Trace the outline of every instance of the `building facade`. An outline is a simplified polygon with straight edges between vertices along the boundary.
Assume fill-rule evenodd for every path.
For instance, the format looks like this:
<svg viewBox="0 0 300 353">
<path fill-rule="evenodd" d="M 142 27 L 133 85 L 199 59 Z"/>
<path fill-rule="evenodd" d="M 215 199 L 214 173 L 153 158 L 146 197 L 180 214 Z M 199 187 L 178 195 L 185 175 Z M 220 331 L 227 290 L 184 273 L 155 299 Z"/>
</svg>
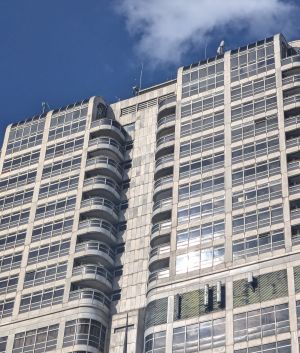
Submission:
<svg viewBox="0 0 300 353">
<path fill-rule="evenodd" d="M 0 353 L 50 352 L 71 353 L 191 353 L 195 352 L 238 353 L 299 353 L 300 330 L 300 40 L 288 43 L 281 34 L 179 69 L 176 79 L 140 91 L 137 96 L 109 105 L 99 96 L 8 126 L 1 151 L 0 171 Z"/>
</svg>

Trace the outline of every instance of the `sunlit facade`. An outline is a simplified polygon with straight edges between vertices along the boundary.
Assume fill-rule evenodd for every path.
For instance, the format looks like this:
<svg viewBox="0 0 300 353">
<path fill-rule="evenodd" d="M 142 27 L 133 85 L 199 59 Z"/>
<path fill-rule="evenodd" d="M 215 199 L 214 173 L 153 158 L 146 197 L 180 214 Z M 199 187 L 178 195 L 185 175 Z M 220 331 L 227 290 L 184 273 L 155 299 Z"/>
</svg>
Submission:
<svg viewBox="0 0 300 353">
<path fill-rule="evenodd" d="M 299 353 L 300 317 L 300 52 L 300 41 L 288 43 L 281 34 L 179 69 L 176 79 L 142 90 L 134 97 L 109 105 L 101 97 L 95 97 L 8 126 L 1 152 L 0 171 L 0 353 L 50 352 L 71 353 L 191 353 L 195 352 L 240 353 L 268 352 L 273 353 Z"/>
</svg>

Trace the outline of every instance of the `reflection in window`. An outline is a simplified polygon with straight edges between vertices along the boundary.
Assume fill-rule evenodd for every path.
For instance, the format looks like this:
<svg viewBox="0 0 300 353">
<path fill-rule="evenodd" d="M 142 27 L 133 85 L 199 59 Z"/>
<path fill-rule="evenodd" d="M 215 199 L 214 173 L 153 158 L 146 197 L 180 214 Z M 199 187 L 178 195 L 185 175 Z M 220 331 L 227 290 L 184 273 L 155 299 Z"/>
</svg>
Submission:
<svg viewBox="0 0 300 353">
<path fill-rule="evenodd" d="M 160 332 L 154 333 L 146 336 L 145 341 L 145 346 L 144 353 L 165 353 L 166 351 L 166 331 L 162 331 Z"/>
</svg>

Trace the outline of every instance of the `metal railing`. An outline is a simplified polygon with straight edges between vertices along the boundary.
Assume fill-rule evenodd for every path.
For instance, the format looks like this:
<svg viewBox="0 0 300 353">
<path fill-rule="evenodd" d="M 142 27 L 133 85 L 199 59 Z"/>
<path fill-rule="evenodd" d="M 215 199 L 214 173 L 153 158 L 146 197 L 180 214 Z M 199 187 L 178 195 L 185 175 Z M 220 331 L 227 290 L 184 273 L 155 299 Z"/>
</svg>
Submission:
<svg viewBox="0 0 300 353">
<path fill-rule="evenodd" d="M 284 105 L 292 104 L 300 102 L 300 95 L 294 95 L 296 96 L 292 96 L 284 98 Z"/>
<path fill-rule="evenodd" d="M 160 246 L 152 249 L 150 252 L 150 259 L 155 256 L 158 256 L 164 254 L 170 253 L 170 245 L 163 245 L 165 246 Z"/>
<path fill-rule="evenodd" d="M 161 178 L 155 181 L 154 185 L 154 189 L 155 189 L 161 186 L 169 183 L 173 183 L 173 176 L 168 176 Z"/>
<path fill-rule="evenodd" d="M 81 265 L 83 266 L 75 267 L 73 269 L 73 276 L 89 274 L 102 277 L 112 283 L 113 279 L 113 277 L 112 273 L 111 273 L 103 267 L 102 266 L 90 265 Z"/>
<path fill-rule="evenodd" d="M 91 128 L 97 127 L 102 125 L 106 125 L 109 126 L 114 127 L 119 130 L 120 130 L 120 132 L 124 133 L 124 129 L 121 124 L 117 121 L 112 119 L 105 118 L 101 118 L 101 119 L 94 121 L 91 124 Z"/>
<path fill-rule="evenodd" d="M 160 119 L 157 124 L 157 127 L 159 127 L 170 122 L 175 122 L 175 120 L 176 116 L 173 114 L 168 116 L 167 116 Z"/>
<path fill-rule="evenodd" d="M 283 66 L 291 63 L 298 62 L 300 63 L 300 55 L 298 54 L 296 54 L 296 55 L 282 59 L 281 61 L 281 65 Z"/>
<path fill-rule="evenodd" d="M 165 143 L 174 141 L 175 139 L 175 134 L 169 134 L 171 135 L 167 135 L 162 137 L 157 140 L 156 147 L 157 147 Z"/>
<path fill-rule="evenodd" d="M 154 224 L 152 227 L 151 232 L 152 234 L 158 231 L 171 230 L 171 221 L 165 221 L 167 222 L 162 222 Z"/>
<path fill-rule="evenodd" d="M 99 164 L 105 164 L 108 166 L 114 167 L 122 176 L 123 170 L 120 164 L 116 162 L 112 159 L 104 157 L 93 157 L 95 158 L 88 159 L 86 165 L 87 166 L 89 166 Z"/>
<path fill-rule="evenodd" d="M 155 202 L 153 206 L 153 211 L 158 210 L 156 209 L 167 207 L 172 205 L 172 198 L 168 198 L 170 199 L 165 199 Z"/>
<path fill-rule="evenodd" d="M 300 75 L 295 75 L 287 77 L 286 77 L 282 79 L 282 85 L 286 85 L 291 83 L 300 82 Z"/>
<path fill-rule="evenodd" d="M 111 179 L 104 177 L 97 176 L 95 177 L 89 178 L 85 180 L 84 181 L 84 186 L 99 184 L 100 184 L 111 187 L 112 188 L 118 193 L 121 193 L 121 188 Z"/>
<path fill-rule="evenodd" d="M 300 169 L 300 161 L 291 161 L 290 163 L 289 161 L 287 167 L 288 171 L 297 170 L 295 169 Z"/>
<path fill-rule="evenodd" d="M 286 148 L 290 148 L 292 147 L 299 146 L 300 144 L 300 137 L 296 137 L 298 138 L 293 138 L 286 141 Z"/>
<path fill-rule="evenodd" d="M 101 252 L 107 255 L 113 260 L 114 260 L 114 251 L 107 245 L 101 242 L 95 241 L 86 241 L 88 242 L 78 243 L 76 246 L 75 252 L 78 253 L 78 252 L 92 250 Z"/>
<path fill-rule="evenodd" d="M 114 203 L 106 199 L 98 197 L 94 197 L 92 198 L 86 199 L 81 202 L 81 208 L 88 206 L 92 206 L 94 205 L 99 206 L 103 206 L 108 208 L 115 212 L 117 215 L 118 213 L 118 209 L 114 204 Z"/>
<path fill-rule="evenodd" d="M 296 209 L 292 209 L 290 212 L 291 219 L 299 219 L 300 217 L 300 208 L 294 208 Z"/>
<path fill-rule="evenodd" d="M 167 278 L 169 277 L 169 268 L 165 268 L 150 274 L 148 278 L 148 283 L 150 283 L 157 280 Z"/>
<path fill-rule="evenodd" d="M 291 195 L 296 194 L 300 192 L 300 184 L 295 185 L 289 186 L 289 194 Z"/>
<path fill-rule="evenodd" d="M 89 142 L 89 147 L 94 146 L 105 144 L 108 145 L 115 147 L 116 149 L 122 153 L 124 153 L 124 150 L 122 146 L 114 139 L 106 137 L 97 137 L 99 138 L 91 139 Z"/>
<path fill-rule="evenodd" d="M 101 292 L 97 290 L 89 289 L 79 289 L 81 290 L 71 291 L 69 295 L 69 301 L 78 300 L 84 300 L 86 299 L 99 302 L 106 306 L 106 307 L 110 308 L 111 301 L 110 300 L 106 295 Z"/>
<path fill-rule="evenodd" d="M 174 97 L 171 97 L 164 99 L 158 103 L 158 107 L 160 108 L 164 106 L 165 105 L 176 102 L 176 96 L 172 96 Z"/>
<path fill-rule="evenodd" d="M 93 219 L 83 220 L 85 221 L 80 221 L 79 225 L 79 229 L 85 229 L 89 227 L 97 227 L 102 228 L 106 230 L 111 233 L 114 237 L 117 237 L 117 231 L 115 227 L 108 222 L 104 220 L 95 218 L 91 218 Z"/>
<path fill-rule="evenodd" d="M 296 115 L 298 116 L 292 116 L 286 119 L 285 119 L 284 123 L 285 121 L 285 127 L 289 126 L 296 125 L 300 124 L 300 115 Z"/>
<path fill-rule="evenodd" d="M 164 156 L 157 159 L 155 163 L 155 167 L 157 168 L 159 166 L 164 163 L 171 162 L 175 161 L 174 160 L 174 154 L 171 154 Z"/>
</svg>

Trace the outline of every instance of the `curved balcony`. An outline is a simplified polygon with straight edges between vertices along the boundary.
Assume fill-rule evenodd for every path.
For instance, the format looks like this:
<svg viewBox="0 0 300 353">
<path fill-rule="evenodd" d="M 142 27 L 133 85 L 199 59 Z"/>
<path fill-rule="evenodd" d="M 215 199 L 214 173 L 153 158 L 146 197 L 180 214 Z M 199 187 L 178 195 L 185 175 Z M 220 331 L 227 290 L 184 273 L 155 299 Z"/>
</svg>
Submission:
<svg viewBox="0 0 300 353">
<path fill-rule="evenodd" d="M 112 138 L 104 137 L 99 137 L 89 141 L 88 149 L 89 153 L 93 153 L 94 156 L 99 156 L 103 155 L 103 151 L 105 151 L 109 156 L 114 157 L 116 156 L 120 161 L 123 160 L 124 149 L 118 141 Z"/>
<path fill-rule="evenodd" d="M 286 70 L 291 68 L 300 67 L 300 55 L 298 54 L 296 55 L 282 59 L 281 62 L 281 68 L 282 70 Z"/>
<path fill-rule="evenodd" d="M 148 279 L 148 289 L 150 289 L 156 285 L 157 281 L 161 281 L 163 282 L 168 280 L 170 274 L 169 267 L 165 267 L 157 271 L 150 273 Z"/>
<path fill-rule="evenodd" d="M 86 286 L 106 292 L 106 293 L 112 291 L 113 274 L 104 267 L 95 265 L 87 264 L 73 268 L 72 278 L 72 282 L 80 283 L 80 286 Z"/>
<path fill-rule="evenodd" d="M 77 244 L 75 250 L 75 256 L 76 258 L 85 257 L 85 261 L 87 259 L 91 260 L 91 262 L 98 262 L 100 261 L 104 265 L 109 267 L 113 267 L 114 265 L 114 253 L 112 249 L 107 245 L 103 242 L 90 240 L 90 241 L 85 242 Z"/>
<path fill-rule="evenodd" d="M 86 167 L 86 171 L 93 171 L 101 173 L 103 173 L 106 175 L 116 179 L 119 181 L 123 180 L 122 179 L 123 170 L 121 166 L 121 165 L 114 160 L 106 157 L 95 157 L 87 160 Z"/>
<path fill-rule="evenodd" d="M 156 145 L 156 156 L 158 157 L 157 159 L 164 155 L 170 154 L 172 153 L 174 148 L 175 135 L 173 132 L 172 134 L 164 136 L 158 139 Z"/>
<path fill-rule="evenodd" d="M 298 138 L 292 138 L 286 141 L 286 149 L 294 148 L 295 147 L 299 148 L 300 144 L 300 137 L 296 137 Z"/>
<path fill-rule="evenodd" d="M 157 124 L 157 135 L 160 136 L 161 136 L 165 129 L 166 130 L 170 129 L 174 127 L 175 127 L 176 115 L 174 114 L 173 114 L 160 118 Z"/>
<path fill-rule="evenodd" d="M 118 220 L 118 209 L 113 202 L 110 201 L 104 198 L 98 197 L 91 197 L 93 198 L 86 199 L 81 202 L 81 206 L 80 213 L 92 217 L 103 217 L 103 216 L 110 221 L 115 222 L 119 221 Z"/>
<path fill-rule="evenodd" d="M 286 111 L 297 108 L 300 108 L 300 95 L 296 95 L 292 96 L 284 98 L 284 110 Z"/>
<path fill-rule="evenodd" d="M 149 270 L 150 272 L 154 272 L 156 268 L 156 265 L 162 260 L 164 260 L 170 257 L 170 244 L 163 244 L 165 245 L 158 246 L 154 248 L 151 249 L 149 256 Z"/>
<path fill-rule="evenodd" d="M 170 218 L 171 214 L 172 206 L 172 198 L 167 198 L 169 199 L 165 199 L 157 201 L 154 203 L 153 208 L 152 219 L 153 223 L 156 223 L 163 220 L 163 219 Z"/>
<path fill-rule="evenodd" d="M 79 306 L 83 304 L 91 305 L 97 307 L 101 309 L 108 314 L 110 311 L 111 300 L 103 293 L 100 291 L 88 288 L 84 288 L 79 290 L 73 291 L 71 291 L 69 295 L 69 300 L 70 302 L 77 301 L 76 306 Z"/>
<path fill-rule="evenodd" d="M 90 132 L 95 136 L 100 135 L 109 137 L 117 139 L 121 143 L 125 141 L 126 137 L 126 133 L 124 129 L 118 121 L 111 119 L 105 118 L 103 118 L 92 122 L 91 125 Z"/>
<path fill-rule="evenodd" d="M 167 176 L 159 179 L 155 181 L 154 186 L 154 197 L 157 197 L 157 193 L 158 194 L 163 191 L 165 191 L 169 189 L 173 188 L 173 175 L 169 176 Z"/>
<path fill-rule="evenodd" d="M 283 89 L 290 89 L 294 87 L 300 86 L 300 75 L 294 75 L 292 76 L 285 77 L 282 79 L 282 83 Z"/>
<path fill-rule="evenodd" d="M 151 247 L 154 247 L 160 245 L 164 243 L 169 242 L 171 231 L 171 221 L 169 218 L 169 220 L 162 222 L 154 224 L 153 225 L 151 231 Z"/>
<path fill-rule="evenodd" d="M 162 174 L 164 169 L 170 169 L 174 164 L 174 153 L 172 153 L 161 157 L 156 160 L 155 165 L 155 174 Z"/>
<path fill-rule="evenodd" d="M 105 177 L 97 176 L 95 177 L 89 178 L 84 181 L 83 190 L 84 193 L 88 193 L 90 195 L 99 195 L 105 197 L 111 198 L 111 196 L 116 203 L 120 200 L 121 188 L 111 179 Z"/>
<path fill-rule="evenodd" d="M 175 106 L 176 104 L 176 96 L 172 96 L 172 97 L 167 98 L 163 100 L 158 103 L 158 113 L 162 112 L 165 109 L 167 109 Z"/>
<path fill-rule="evenodd" d="M 94 218 L 85 220 L 79 222 L 79 227 L 77 235 L 83 240 L 102 240 L 111 245 L 117 243 L 117 231 L 115 227 L 107 221 L 100 218 Z"/>
</svg>

